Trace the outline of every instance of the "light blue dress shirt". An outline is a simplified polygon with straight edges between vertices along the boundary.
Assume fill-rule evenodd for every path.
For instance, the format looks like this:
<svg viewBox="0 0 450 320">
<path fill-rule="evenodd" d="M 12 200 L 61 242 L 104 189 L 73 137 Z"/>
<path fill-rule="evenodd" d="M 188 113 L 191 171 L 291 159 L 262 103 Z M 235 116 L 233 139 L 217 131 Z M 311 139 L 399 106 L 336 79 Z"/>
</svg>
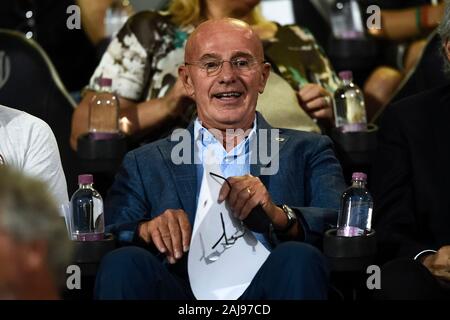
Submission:
<svg viewBox="0 0 450 320">
<path fill-rule="evenodd" d="M 213 134 L 204 127 L 202 125 L 198 118 L 194 121 L 194 134 L 196 163 L 200 163 L 197 167 L 197 181 L 201 182 L 203 175 L 203 162 L 207 148 L 212 148 L 217 159 L 218 159 L 221 172 L 214 172 L 226 178 L 233 176 L 241 176 L 250 174 L 250 162 L 251 156 L 250 143 L 256 136 L 256 126 L 257 128 L 256 117 L 253 126 L 253 127 L 249 135 L 235 147 L 231 151 L 227 152 L 220 141 L 217 140 Z M 272 249 L 264 234 L 253 232 L 255 236 L 268 250 Z M 200 194 L 201 183 L 197 183 L 196 203 Z"/>
</svg>

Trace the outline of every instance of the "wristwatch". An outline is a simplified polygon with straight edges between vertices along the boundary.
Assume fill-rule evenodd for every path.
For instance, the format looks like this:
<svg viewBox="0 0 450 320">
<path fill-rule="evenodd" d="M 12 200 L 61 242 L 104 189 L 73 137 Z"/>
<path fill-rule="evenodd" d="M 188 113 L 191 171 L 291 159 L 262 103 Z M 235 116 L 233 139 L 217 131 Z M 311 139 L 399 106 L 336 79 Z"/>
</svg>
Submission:
<svg viewBox="0 0 450 320">
<path fill-rule="evenodd" d="M 281 206 L 281 208 L 286 215 L 288 221 L 286 225 L 283 229 L 275 229 L 274 227 L 274 231 L 277 233 L 287 233 L 293 226 L 297 221 L 297 217 L 294 211 L 288 206 L 284 204 L 284 205 Z"/>
</svg>

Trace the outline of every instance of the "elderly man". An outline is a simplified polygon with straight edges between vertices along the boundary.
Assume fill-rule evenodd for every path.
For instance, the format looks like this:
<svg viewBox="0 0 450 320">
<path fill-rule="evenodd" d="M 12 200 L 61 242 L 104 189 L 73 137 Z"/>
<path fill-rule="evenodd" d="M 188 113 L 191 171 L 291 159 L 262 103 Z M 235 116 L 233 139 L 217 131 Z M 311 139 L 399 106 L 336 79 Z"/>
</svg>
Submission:
<svg viewBox="0 0 450 320">
<path fill-rule="evenodd" d="M 57 208 L 55 204 L 43 183 L 26 177 L 7 166 L 0 166 L 0 300 L 7 299 L 25 299 L 29 300 L 42 299 L 59 299 L 59 287 L 65 283 L 66 268 L 70 260 L 72 248 L 64 222 L 59 215 Z"/>
<path fill-rule="evenodd" d="M 186 130 L 193 138 L 190 150 L 200 150 L 201 155 L 207 147 L 211 147 L 219 159 L 222 175 L 228 178 L 229 184 L 224 183 L 218 201 L 226 201 L 237 219 L 245 220 L 258 206 L 270 221 L 274 232 L 273 237 L 266 233 L 255 233 L 255 237 L 272 251 L 240 299 L 322 299 L 327 297 L 328 284 L 327 280 L 328 270 L 323 255 L 310 244 L 317 244 L 324 229 L 337 221 L 336 211 L 344 184 L 340 166 L 334 155 L 328 138 L 314 134 L 282 129 L 275 139 L 279 151 L 266 163 L 250 161 L 251 155 L 256 153 L 254 140 L 264 141 L 261 132 L 272 129 L 255 110 L 258 96 L 263 91 L 271 66 L 264 62 L 261 42 L 249 26 L 242 21 L 231 19 L 207 21 L 198 27 L 188 40 L 185 55 L 185 64 L 178 70 L 187 92 L 197 103 L 198 119 Z M 187 280 L 185 263 L 191 240 L 192 232 L 205 162 L 174 164 L 172 151 L 178 144 L 167 138 L 128 153 L 107 198 L 105 209 L 108 228 L 124 243 L 143 243 L 145 248 L 127 247 L 116 250 L 105 257 L 97 277 L 96 298 L 190 299 L 194 297 Z M 279 160 L 279 169 L 270 176 L 261 174 L 274 161 L 276 156 Z M 279 239 L 278 246 L 271 238 Z M 239 272 L 239 266 L 231 272 Z"/>
<path fill-rule="evenodd" d="M 390 261 L 382 268 L 380 296 L 387 299 L 419 299 L 450 298 L 450 203 L 448 182 L 450 175 L 450 150 L 448 122 L 450 118 L 450 87 L 446 85 L 404 99 L 388 108 L 382 120 L 379 135 L 379 148 L 374 167 L 373 181 L 373 191 L 375 199 L 374 224 L 379 242 L 380 262 Z M 443 50 L 448 72 L 450 64 L 450 6 L 447 5 L 444 17 L 439 28 Z"/>
</svg>

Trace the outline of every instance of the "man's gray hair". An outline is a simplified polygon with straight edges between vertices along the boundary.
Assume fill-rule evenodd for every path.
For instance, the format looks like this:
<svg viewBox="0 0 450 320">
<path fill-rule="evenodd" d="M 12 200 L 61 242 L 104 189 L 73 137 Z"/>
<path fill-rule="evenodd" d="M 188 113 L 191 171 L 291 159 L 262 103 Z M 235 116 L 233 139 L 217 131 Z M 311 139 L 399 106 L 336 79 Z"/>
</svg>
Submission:
<svg viewBox="0 0 450 320">
<path fill-rule="evenodd" d="M 447 53 L 445 49 L 445 44 L 449 39 L 450 41 L 450 1 L 446 0 L 445 10 L 444 15 L 442 19 L 438 28 L 438 32 L 441 38 L 441 52 L 444 58 L 445 64 L 445 70 L 447 75 L 450 75 L 450 62 L 447 56 Z"/>
<path fill-rule="evenodd" d="M 62 285 L 66 275 L 66 269 L 72 256 L 72 252 L 73 248 L 63 219 L 60 215 L 57 207 L 46 187 L 44 183 L 25 176 L 18 172 L 6 166 L 0 166 L 0 229 L 5 231 L 19 243 L 30 243 L 38 240 L 47 243 L 48 264 L 56 285 Z"/>
</svg>

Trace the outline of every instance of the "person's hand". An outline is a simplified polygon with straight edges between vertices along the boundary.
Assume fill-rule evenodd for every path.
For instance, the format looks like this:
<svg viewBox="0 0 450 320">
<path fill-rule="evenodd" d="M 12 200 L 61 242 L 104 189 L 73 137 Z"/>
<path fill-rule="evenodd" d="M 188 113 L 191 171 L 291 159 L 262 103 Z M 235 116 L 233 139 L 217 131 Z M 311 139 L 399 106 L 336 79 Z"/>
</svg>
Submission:
<svg viewBox="0 0 450 320">
<path fill-rule="evenodd" d="M 272 201 L 269 193 L 264 185 L 259 178 L 251 175 L 244 175 L 246 176 L 231 177 L 227 178 L 231 186 L 231 190 L 227 183 L 224 183 L 220 191 L 218 200 L 221 202 L 225 199 L 232 210 L 234 216 L 240 220 L 244 220 L 257 205 L 260 205 L 275 226 L 282 226 L 288 222 L 282 209 L 276 206 Z"/>
<path fill-rule="evenodd" d="M 436 253 L 428 255 L 421 261 L 427 269 L 436 277 L 441 279 L 450 280 L 450 246 L 442 246 Z"/>
<path fill-rule="evenodd" d="M 330 121 L 330 123 L 333 118 L 333 110 L 332 97 L 331 93 L 318 84 L 314 84 L 310 83 L 303 86 L 297 93 L 298 98 L 300 106 L 302 107 L 309 116 L 315 119 L 322 119 Z"/>
<path fill-rule="evenodd" d="M 171 115 L 175 117 L 183 113 L 188 105 L 192 103 L 192 99 L 188 96 L 180 77 L 178 77 L 174 85 L 165 96 L 161 98 L 163 102 L 168 109 L 168 111 Z"/>
<path fill-rule="evenodd" d="M 139 236 L 147 243 L 153 243 L 160 252 L 165 254 L 170 264 L 174 264 L 178 260 L 182 258 L 183 254 L 189 250 L 192 229 L 187 215 L 184 210 L 178 209 L 167 209 L 160 215 L 151 220 L 141 224 L 139 228 Z"/>
</svg>

